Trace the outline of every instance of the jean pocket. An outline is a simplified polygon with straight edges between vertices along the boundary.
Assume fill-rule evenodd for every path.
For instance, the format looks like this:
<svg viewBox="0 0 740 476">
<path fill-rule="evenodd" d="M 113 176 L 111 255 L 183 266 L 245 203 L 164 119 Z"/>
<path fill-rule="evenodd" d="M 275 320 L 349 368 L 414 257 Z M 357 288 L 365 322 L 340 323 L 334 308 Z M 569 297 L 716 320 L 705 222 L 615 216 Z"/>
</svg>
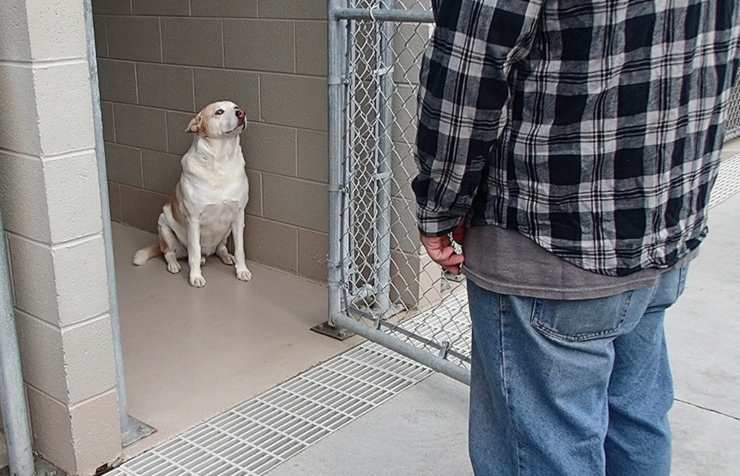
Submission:
<svg viewBox="0 0 740 476">
<path fill-rule="evenodd" d="M 648 312 L 653 312 L 666 310 L 676 303 L 683 293 L 686 287 L 686 281 L 688 273 L 688 266 L 684 266 L 666 272 L 662 274 L 655 290 L 655 293 L 648 308 Z"/>
<path fill-rule="evenodd" d="M 534 303 L 530 322 L 531 326 L 546 337 L 565 342 L 582 342 L 613 337 L 620 333 L 628 316 L 634 292 L 628 292 L 614 296 L 598 299 L 574 301 L 562 301 L 537 299 Z"/>
</svg>

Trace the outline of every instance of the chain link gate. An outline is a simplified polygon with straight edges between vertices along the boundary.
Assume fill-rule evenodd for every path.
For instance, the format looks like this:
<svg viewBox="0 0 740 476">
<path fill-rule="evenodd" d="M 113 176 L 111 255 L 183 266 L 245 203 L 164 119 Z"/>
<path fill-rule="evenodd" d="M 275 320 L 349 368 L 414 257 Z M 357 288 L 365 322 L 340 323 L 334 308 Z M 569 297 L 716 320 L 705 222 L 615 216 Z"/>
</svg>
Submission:
<svg viewBox="0 0 740 476">
<path fill-rule="evenodd" d="M 443 274 L 442 269 L 428 258 L 421 247 L 415 219 L 415 203 L 409 182 L 417 172 L 413 155 L 419 72 L 422 55 L 431 35 L 433 22 L 430 0 L 334 0 L 329 2 L 329 123 L 330 179 L 329 299 L 331 324 L 355 332 L 465 383 L 469 382 L 470 342 L 470 321 L 464 282 L 460 279 Z"/>
</svg>

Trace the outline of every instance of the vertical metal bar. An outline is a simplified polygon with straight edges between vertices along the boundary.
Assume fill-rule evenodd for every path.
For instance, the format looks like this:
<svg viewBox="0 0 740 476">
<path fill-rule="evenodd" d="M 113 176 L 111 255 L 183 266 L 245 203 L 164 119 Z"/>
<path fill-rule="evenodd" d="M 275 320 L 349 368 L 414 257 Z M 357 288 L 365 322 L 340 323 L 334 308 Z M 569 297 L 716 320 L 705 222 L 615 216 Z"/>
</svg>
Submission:
<svg viewBox="0 0 740 476">
<path fill-rule="evenodd" d="M 382 22 L 375 27 L 379 38 L 378 45 L 379 49 L 376 62 L 378 122 L 377 151 L 377 207 L 375 265 L 376 281 L 375 285 L 376 291 L 375 301 L 379 315 L 383 316 L 390 308 L 391 228 L 391 202 L 393 138 L 392 133 L 393 123 L 392 98 L 394 89 L 393 66 L 393 55 L 392 42 L 394 27 L 393 22 Z M 388 9 L 392 8 L 392 0 L 379 0 L 379 8 Z"/>
<path fill-rule="evenodd" d="M 5 243 L 5 236 L 1 212 L 0 215 L 0 402 L 9 461 L 10 476 L 34 476 L 34 466 L 28 408 L 25 396 L 11 291 L 10 276 Z"/>
<path fill-rule="evenodd" d="M 343 0 L 328 0 L 328 112 L 329 174 L 329 213 L 330 217 L 329 230 L 328 285 L 328 297 L 329 323 L 333 325 L 335 317 L 342 313 L 342 229 L 343 206 L 342 157 L 343 146 L 342 139 L 342 123 L 343 119 L 342 110 L 343 105 L 342 48 L 345 42 L 344 22 L 334 18 L 332 14 L 334 10 L 343 6 Z"/>
<path fill-rule="evenodd" d="M 353 209 L 355 188 L 352 184 L 354 165 L 356 161 L 356 138 L 355 121 L 357 112 L 356 87 L 357 75 L 355 71 L 357 65 L 356 50 L 354 42 L 357 27 L 356 22 L 346 22 L 345 33 L 342 43 L 343 51 L 334 52 L 341 57 L 342 74 L 347 74 L 343 88 L 344 122 L 342 131 L 336 133 L 343 142 L 342 172 L 344 189 L 342 214 L 342 268 L 344 283 L 344 288 L 342 295 L 346 305 L 361 284 L 358 280 L 358 271 L 360 267 L 356 260 L 357 241 L 354 232 L 355 218 Z"/>
<path fill-rule="evenodd" d="M 98 76 L 91 0 L 84 0 L 87 51 L 91 89 L 92 108 L 95 136 L 95 147 L 97 162 L 102 218 L 102 222 L 109 295 L 114 355 L 116 369 L 119 418 L 122 435 L 129 435 L 135 431 L 136 425 L 129 417 L 123 357 L 122 342 L 118 306 L 114 259 L 112 243 L 112 235 L 104 145 Z"/>
</svg>

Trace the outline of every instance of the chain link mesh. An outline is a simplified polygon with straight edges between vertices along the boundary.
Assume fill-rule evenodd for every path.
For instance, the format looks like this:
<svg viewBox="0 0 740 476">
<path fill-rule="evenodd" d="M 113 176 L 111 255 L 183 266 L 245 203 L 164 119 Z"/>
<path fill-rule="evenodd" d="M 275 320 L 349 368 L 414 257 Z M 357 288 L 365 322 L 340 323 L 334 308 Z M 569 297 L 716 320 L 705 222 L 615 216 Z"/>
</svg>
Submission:
<svg viewBox="0 0 740 476">
<path fill-rule="evenodd" d="M 740 136 L 740 80 L 735 86 L 731 94 L 727 113 L 726 134 L 726 140 L 730 140 Z"/>
<path fill-rule="evenodd" d="M 344 303 L 349 315 L 392 334 L 413 345 L 424 348 L 463 366 L 468 366 L 470 351 L 470 322 L 463 280 L 444 275 L 441 268 L 430 260 L 421 248 L 415 218 L 415 205 L 410 183 L 416 172 L 413 152 L 416 130 L 415 122 L 417 102 L 419 66 L 433 27 L 428 23 L 380 22 L 370 15 L 368 19 L 348 22 L 345 64 L 344 145 L 344 202 L 342 222 L 342 250 Z M 357 8 L 431 9 L 430 0 L 355 0 L 351 6 Z"/>
</svg>

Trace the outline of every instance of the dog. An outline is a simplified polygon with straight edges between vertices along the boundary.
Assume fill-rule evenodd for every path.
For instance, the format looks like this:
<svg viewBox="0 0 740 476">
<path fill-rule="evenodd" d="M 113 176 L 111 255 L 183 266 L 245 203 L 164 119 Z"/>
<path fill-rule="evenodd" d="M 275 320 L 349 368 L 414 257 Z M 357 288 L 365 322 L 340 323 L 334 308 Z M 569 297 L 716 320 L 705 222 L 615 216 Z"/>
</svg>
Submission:
<svg viewBox="0 0 740 476">
<path fill-rule="evenodd" d="M 154 257 L 163 255 L 169 272 L 177 274 L 181 269 L 178 259 L 187 257 L 189 266 L 189 284 L 199 289 L 207 284 L 200 266 L 205 263 L 205 257 L 216 254 L 225 265 L 235 265 L 236 278 L 245 282 L 251 279 L 251 273 L 247 267 L 244 246 L 245 209 L 248 203 L 249 185 L 245 169 L 245 163 L 240 144 L 240 135 L 247 126 L 246 112 L 232 101 L 218 101 L 203 108 L 188 124 L 186 131 L 194 135 L 192 144 L 181 160 L 182 173 L 174 192 L 164 206 L 158 220 L 159 243 L 139 250 L 134 254 L 133 263 L 139 267 Z M 227 246 L 229 235 L 233 238 L 234 254 L 229 253 Z"/>
</svg>

